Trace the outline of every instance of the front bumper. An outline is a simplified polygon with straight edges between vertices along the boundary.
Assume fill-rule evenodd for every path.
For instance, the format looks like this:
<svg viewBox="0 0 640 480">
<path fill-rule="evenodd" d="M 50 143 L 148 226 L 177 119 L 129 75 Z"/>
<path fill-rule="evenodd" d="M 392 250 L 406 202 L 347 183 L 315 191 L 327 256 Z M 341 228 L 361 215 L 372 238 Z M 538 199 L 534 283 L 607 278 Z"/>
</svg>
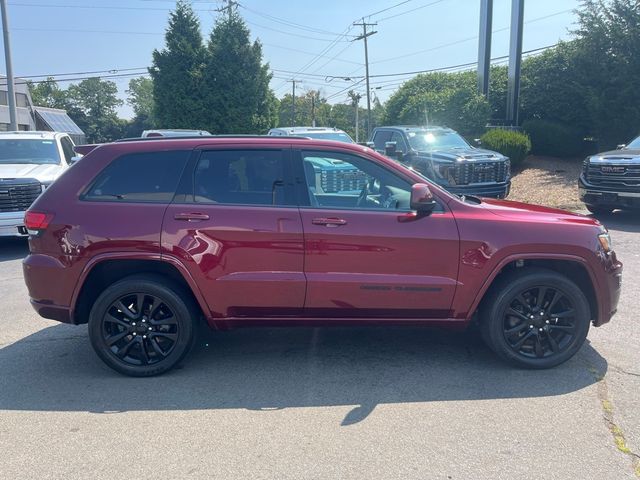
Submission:
<svg viewBox="0 0 640 480">
<path fill-rule="evenodd" d="M 585 180 L 584 175 L 581 175 L 579 179 L 579 197 L 582 202 L 588 205 L 601 206 L 607 206 L 621 208 L 640 208 L 640 191 L 620 190 L 615 190 L 610 187 L 603 187 L 590 184 Z"/>
<path fill-rule="evenodd" d="M 479 184 L 475 184 L 463 186 L 458 186 L 440 185 L 446 190 L 457 195 L 471 195 L 483 197 L 503 199 L 507 197 L 510 191 L 511 181 L 503 183 Z"/>
<path fill-rule="evenodd" d="M 25 212 L 0 212 L 0 237 L 5 236 L 26 236 L 27 233 L 23 223 Z"/>
</svg>

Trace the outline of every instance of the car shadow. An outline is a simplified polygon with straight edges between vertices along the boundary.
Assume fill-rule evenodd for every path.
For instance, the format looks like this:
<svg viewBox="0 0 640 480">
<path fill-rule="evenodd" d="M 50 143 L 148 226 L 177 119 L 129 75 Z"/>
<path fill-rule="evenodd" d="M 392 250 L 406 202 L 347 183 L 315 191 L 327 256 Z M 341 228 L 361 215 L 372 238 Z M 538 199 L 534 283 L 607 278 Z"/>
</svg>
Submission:
<svg viewBox="0 0 640 480">
<path fill-rule="evenodd" d="M 104 414 L 143 410 L 150 411 L 203 409 L 245 409 L 263 411 L 302 407 L 353 406 L 341 422 L 345 426 L 363 421 L 379 404 L 418 402 L 500 399 L 564 395 L 592 385 L 607 372 L 607 362 L 587 342 L 578 354 L 565 364 L 550 370 L 532 371 L 513 368 L 501 362 L 473 334 L 444 332 L 420 327 L 362 327 L 241 329 L 202 335 L 195 349 L 182 366 L 162 376 L 149 378 L 130 378 L 115 373 L 102 364 L 91 350 L 84 326 L 57 325 L 42 330 L 0 350 L 0 410 L 65 411 L 84 411 Z"/>
<path fill-rule="evenodd" d="M 591 214 L 590 216 L 597 219 L 609 229 L 635 233 L 640 232 L 640 211 L 626 210 L 616 210 L 610 214 Z"/>
<path fill-rule="evenodd" d="M 27 256 L 29 252 L 28 242 L 26 238 L 14 237 L 9 237 L 7 238 L 0 238 L 0 262 L 10 261 L 12 260 L 21 259 Z"/>
</svg>

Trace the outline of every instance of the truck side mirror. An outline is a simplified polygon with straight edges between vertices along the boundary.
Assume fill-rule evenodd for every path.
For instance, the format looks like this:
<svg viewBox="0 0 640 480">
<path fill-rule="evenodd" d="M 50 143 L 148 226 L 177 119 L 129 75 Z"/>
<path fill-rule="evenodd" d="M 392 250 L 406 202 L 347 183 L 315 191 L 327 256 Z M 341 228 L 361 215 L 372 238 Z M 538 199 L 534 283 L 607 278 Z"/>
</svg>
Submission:
<svg viewBox="0 0 640 480">
<path fill-rule="evenodd" d="M 626 146 L 626 144 L 619 144 L 618 146 L 617 144 L 617 149 L 624 149 Z"/>
<path fill-rule="evenodd" d="M 372 149 L 375 149 L 375 143 L 370 141 L 366 141 L 368 142 L 365 142 L 365 146 L 366 146 Z"/>
<path fill-rule="evenodd" d="M 71 158 L 69 161 L 69 165 L 73 165 L 74 164 L 78 161 L 84 156 L 82 155 L 76 155 L 72 157 Z"/>
<path fill-rule="evenodd" d="M 397 146 L 396 142 L 386 142 L 385 145 L 385 155 L 392 158 L 396 156 L 396 152 Z"/>
</svg>

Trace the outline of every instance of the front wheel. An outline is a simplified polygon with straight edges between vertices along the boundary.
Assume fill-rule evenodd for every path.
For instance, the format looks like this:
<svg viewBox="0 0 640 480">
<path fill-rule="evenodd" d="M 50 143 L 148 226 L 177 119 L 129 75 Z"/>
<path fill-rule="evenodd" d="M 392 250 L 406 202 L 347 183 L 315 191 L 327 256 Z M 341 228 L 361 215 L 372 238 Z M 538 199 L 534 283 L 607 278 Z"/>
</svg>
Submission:
<svg viewBox="0 0 640 480">
<path fill-rule="evenodd" d="M 182 292 L 179 286 L 169 283 L 160 277 L 149 275 L 137 275 L 120 280 L 107 288 L 98 298 L 92 308 L 89 319 L 89 334 L 92 345 L 98 356 L 111 368 L 125 375 L 141 377 L 157 375 L 166 372 L 183 359 L 192 346 L 194 335 L 193 323 L 197 315 L 195 308 L 187 295 Z"/>
<path fill-rule="evenodd" d="M 533 369 L 541 369 L 554 367 L 566 361 L 576 353 L 584 343 L 589 329 L 591 317 L 588 301 L 577 285 L 563 275 L 550 270 L 529 268 L 507 274 L 494 285 L 484 303 L 481 313 L 481 333 L 488 346 L 501 358 L 517 366 Z"/>
</svg>

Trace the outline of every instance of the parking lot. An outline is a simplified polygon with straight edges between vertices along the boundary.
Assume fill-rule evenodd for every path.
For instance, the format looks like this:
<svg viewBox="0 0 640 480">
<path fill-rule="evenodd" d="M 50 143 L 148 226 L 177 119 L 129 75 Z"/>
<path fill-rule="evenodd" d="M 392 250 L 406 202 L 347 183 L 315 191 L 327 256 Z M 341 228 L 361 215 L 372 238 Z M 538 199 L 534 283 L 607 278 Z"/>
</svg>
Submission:
<svg viewBox="0 0 640 480">
<path fill-rule="evenodd" d="M 248 329 L 203 336 L 187 365 L 158 378 L 128 378 L 111 371 L 95 356 L 88 341 L 86 326 L 74 327 L 40 319 L 29 305 L 20 262 L 27 252 L 25 240 L 0 240 L 0 478 L 263 478 L 302 479 L 315 478 L 464 479 L 468 478 L 629 479 L 640 477 L 640 334 L 637 327 L 636 304 L 639 297 L 640 253 L 636 247 L 640 225 L 633 213 L 618 213 L 602 219 L 611 230 L 618 255 L 625 264 L 624 288 L 618 314 L 610 324 L 590 331 L 589 339 L 578 355 L 564 365 L 548 371 L 521 371 L 502 364 L 473 335 L 446 333 L 420 328 L 348 328 Z"/>
</svg>

